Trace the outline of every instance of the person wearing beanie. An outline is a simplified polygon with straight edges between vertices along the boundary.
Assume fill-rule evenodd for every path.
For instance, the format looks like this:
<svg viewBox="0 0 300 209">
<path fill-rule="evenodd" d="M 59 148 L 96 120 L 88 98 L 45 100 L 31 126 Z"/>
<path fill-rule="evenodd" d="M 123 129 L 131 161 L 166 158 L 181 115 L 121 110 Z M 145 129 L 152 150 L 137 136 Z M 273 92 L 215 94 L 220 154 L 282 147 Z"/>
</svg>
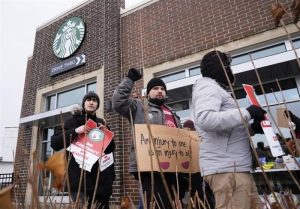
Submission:
<svg viewBox="0 0 300 209">
<path fill-rule="evenodd" d="M 96 110 L 99 108 L 100 102 L 99 96 L 95 93 L 95 92 L 91 91 L 89 92 L 83 97 L 82 102 L 82 108 L 85 109 L 85 104 L 86 100 L 90 100 L 88 101 L 94 100 L 93 104 L 94 103 L 96 102 L 97 103 L 96 108 L 97 109 L 92 108 L 92 114 L 95 114 Z"/>
<path fill-rule="evenodd" d="M 185 128 L 191 131 L 196 131 L 194 126 L 194 122 L 191 120 L 186 120 L 183 124 L 183 128 Z"/>
<path fill-rule="evenodd" d="M 208 53 L 203 57 L 203 58 L 200 65 L 202 77 L 208 77 L 216 80 L 221 86 L 225 87 L 225 88 L 234 83 L 235 78 L 233 74 L 230 66 L 231 62 L 231 58 L 228 54 L 222 53 L 218 51 L 212 51 Z M 224 72 L 224 70 L 220 61 L 219 62 L 218 53 L 225 69 L 225 70 Z M 231 84 L 229 84 L 225 74 L 225 72 L 227 73 L 230 83 Z"/>
<path fill-rule="evenodd" d="M 96 204 L 100 204 L 100 208 L 109 209 L 109 200 L 112 193 L 112 185 L 115 178 L 115 172 L 113 160 L 113 152 L 116 146 L 113 139 L 106 149 L 104 153 L 112 159 L 111 164 L 106 168 L 101 170 L 101 179 L 97 186 L 97 190 L 95 190 L 97 175 L 100 170 L 98 161 L 94 164 L 90 172 L 84 170 L 83 179 L 80 189 L 79 187 L 82 170 L 71 153 L 67 151 L 66 155 L 71 157 L 68 167 L 68 173 L 71 193 L 70 196 L 75 203 L 78 194 L 81 202 L 88 201 L 88 209 L 91 208 L 91 203 L 94 192 L 96 193 L 94 205 Z M 99 96 L 94 92 L 89 92 L 82 98 L 82 108 L 76 109 L 72 113 L 71 117 L 66 120 L 64 124 L 64 133 L 61 128 L 55 129 L 54 134 L 51 138 L 51 146 L 56 152 L 64 148 L 64 137 L 67 148 L 71 143 L 77 140 L 79 135 L 83 134 L 87 134 L 92 130 L 86 126 L 86 121 L 90 119 L 97 123 L 99 128 L 108 128 L 106 125 L 105 120 L 96 116 L 96 111 L 99 107 L 100 101 Z"/>
<path fill-rule="evenodd" d="M 253 105 L 239 110 L 229 92 L 227 91 L 228 87 L 234 83 L 234 75 L 230 67 L 231 59 L 228 54 L 217 51 L 213 51 L 205 54 L 200 64 L 201 72 L 203 77 L 198 79 L 193 86 L 192 95 L 193 118 L 196 130 L 202 139 L 199 150 L 201 174 L 212 190 L 215 196 L 216 204 L 216 208 L 220 209 L 231 208 L 242 209 L 261 208 L 261 202 L 252 176 L 250 172 L 252 168 L 252 156 L 248 134 L 243 122 L 244 120 L 248 126 L 250 133 L 255 134 L 262 134 L 263 132 L 260 122 L 264 120 L 266 112 L 260 107 Z M 252 119 L 253 123 L 249 123 Z M 223 197 L 231 197 L 230 199 Z M 226 78 L 227 73 L 228 79 Z"/>
<path fill-rule="evenodd" d="M 133 122 L 135 124 L 144 124 L 146 123 L 145 119 L 144 108 L 142 100 L 131 97 L 131 92 L 135 82 L 142 78 L 142 73 L 137 69 L 131 68 L 120 84 L 118 85 L 113 94 L 112 101 L 113 108 L 116 112 L 130 120 L 132 114 Z M 148 119 L 150 124 L 157 124 L 177 128 L 181 128 L 180 120 L 173 109 L 165 104 L 167 91 L 165 83 L 159 78 L 152 78 L 147 84 L 147 103 L 148 107 L 147 110 L 149 118 Z M 167 209 L 172 208 L 172 203 L 170 203 L 163 185 L 159 172 L 154 172 L 154 193 L 156 200 L 162 200 L 157 202 L 156 208 L 163 208 Z M 142 191 L 146 196 L 148 208 L 151 200 L 151 172 L 141 172 Z M 129 159 L 129 172 L 133 174 L 137 180 L 138 174 L 137 165 L 133 141 L 132 141 Z M 172 185 L 177 189 L 176 177 L 176 173 L 164 173 L 169 189 L 173 195 Z M 179 185 L 180 191 L 177 191 L 181 200 L 184 194 L 184 190 L 183 186 Z M 182 176 L 179 174 L 179 182 L 181 183 Z"/>
</svg>

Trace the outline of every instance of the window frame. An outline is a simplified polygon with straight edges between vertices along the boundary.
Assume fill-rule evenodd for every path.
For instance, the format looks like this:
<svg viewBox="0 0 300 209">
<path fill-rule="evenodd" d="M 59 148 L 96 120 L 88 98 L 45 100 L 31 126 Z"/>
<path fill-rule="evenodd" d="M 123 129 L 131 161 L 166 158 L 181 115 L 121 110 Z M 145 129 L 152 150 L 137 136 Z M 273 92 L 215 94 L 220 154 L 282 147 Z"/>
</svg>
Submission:
<svg viewBox="0 0 300 209">
<path fill-rule="evenodd" d="M 48 95 L 45 96 L 45 104 L 46 104 L 44 109 L 45 113 L 47 111 L 53 110 L 64 107 L 58 107 L 58 98 L 60 94 L 68 92 L 79 88 L 84 87 L 84 90 L 85 94 L 87 93 L 88 89 L 89 86 L 93 84 L 97 85 L 97 82 L 95 81 L 91 81 L 89 82 L 75 86 L 72 86 L 65 89 L 61 91 L 58 91 L 54 93 L 53 92 Z M 52 97 L 53 95 L 55 98 L 55 107 L 53 109 L 49 109 L 48 104 L 49 104 L 49 100 L 48 99 Z"/>
</svg>

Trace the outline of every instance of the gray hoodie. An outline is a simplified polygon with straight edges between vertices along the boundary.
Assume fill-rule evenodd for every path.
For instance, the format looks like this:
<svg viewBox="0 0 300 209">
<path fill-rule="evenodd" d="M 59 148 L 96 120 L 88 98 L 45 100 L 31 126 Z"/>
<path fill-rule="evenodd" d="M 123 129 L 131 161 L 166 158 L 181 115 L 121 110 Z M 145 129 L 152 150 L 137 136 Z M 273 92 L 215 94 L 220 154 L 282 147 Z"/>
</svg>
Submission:
<svg viewBox="0 0 300 209">
<path fill-rule="evenodd" d="M 225 90 L 213 79 L 206 77 L 204 77 L 197 80 L 194 85 L 192 96 L 193 110 L 192 110 L 195 123 L 195 127 L 202 139 L 200 146 L 200 167 L 202 175 L 204 176 L 217 173 L 232 172 L 249 172 L 251 168 L 252 159 L 249 138 L 243 124 L 241 116 L 231 95 Z M 240 108 L 241 112 L 244 119 L 248 122 L 252 118 L 246 109 Z"/>
</svg>

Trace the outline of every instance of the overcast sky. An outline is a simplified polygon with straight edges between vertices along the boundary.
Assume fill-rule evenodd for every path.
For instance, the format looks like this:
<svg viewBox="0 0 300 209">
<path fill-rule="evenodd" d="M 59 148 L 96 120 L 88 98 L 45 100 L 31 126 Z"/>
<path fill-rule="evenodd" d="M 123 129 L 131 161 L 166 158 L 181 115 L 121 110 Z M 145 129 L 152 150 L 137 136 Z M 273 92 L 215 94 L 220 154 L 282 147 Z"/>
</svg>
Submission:
<svg viewBox="0 0 300 209">
<path fill-rule="evenodd" d="M 0 35 L 0 141 L 4 132 L 4 127 L 15 127 L 19 125 L 19 119 L 20 115 L 26 69 L 27 58 L 32 55 L 36 28 L 61 14 L 87 0 L 0 0 L 0 26 L 1 30 Z M 126 0 L 126 7 L 129 7 L 143 0 Z"/>
</svg>

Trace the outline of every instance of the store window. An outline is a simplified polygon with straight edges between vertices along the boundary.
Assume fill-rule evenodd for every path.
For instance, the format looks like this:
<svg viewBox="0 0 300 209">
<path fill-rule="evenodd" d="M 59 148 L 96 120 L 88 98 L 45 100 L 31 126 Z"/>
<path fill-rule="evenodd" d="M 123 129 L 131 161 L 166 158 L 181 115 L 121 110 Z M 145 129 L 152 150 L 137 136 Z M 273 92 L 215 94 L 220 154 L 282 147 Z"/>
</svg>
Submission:
<svg viewBox="0 0 300 209">
<path fill-rule="evenodd" d="M 94 91 L 95 93 L 96 89 L 96 83 L 90 83 L 92 84 L 87 84 L 87 92 Z"/>
<path fill-rule="evenodd" d="M 198 67 L 190 68 L 189 70 L 189 74 L 190 78 L 192 76 L 200 75 L 201 73 L 199 65 Z"/>
<path fill-rule="evenodd" d="M 73 104 L 80 103 L 84 94 L 85 94 L 85 87 L 78 87 L 80 88 L 72 89 L 72 90 L 60 93 L 57 96 L 57 108 L 64 107 Z"/>
<path fill-rule="evenodd" d="M 47 111 L 63 107 L 74 104 L 81 104 L 81 101 L 83 97 L 87 92 L 96 90 L 96 83 L 94 82 L 92 83 L 86 84 L 69 90 L 67 91 L 61 92 L 51 95 L 46 98 L 46 111 Z"/>
<path fill-rule="evenodd" d="M 273 55 L 278 54 L 284 52 L 286 52 L 286 48 L 284 44 L 284 43 L 277 45 L 266 48 L 252 52 L 251 51 L 251 55 L 253 59 L 257 59 Z"/>
<path fill-rule="evenodd" d="M 177 115 L 182 119 L 190 117 L 190 113 L 189 100 L 185 100 L 183 101 L 179 101 L 172 103 L 168 103 L 167 105 L 171 107 L 175 110 Z"/>
<path fill-rule="evenodd" d="M 171 74 L 160 76 L 161 79 L 166 83 L 167 83 L 180 80 L 185 78 L 194 76 L 201 75 L 201 73 L 200 66 L 194 66 L 196 67 L 187 68 L 178 72 L 173 73 Z"/>
<path fill-rule="evenodd" d="M 39 191 L 39 195 L 44 196 L 54 196 L 67 195 L 67 193 L 58 191 L 59 190 L 54 189 L 53 184 L 54 179 L 50 171 L 45 170 L 42 172 L 40 172 L 39 179 L 39 187 L 38 185 Z M 45 162 L 52 156 L 54 152 L 52 148 L 51 147 L 51 136 L 53 135 L 56 128 L 61 128 L 58 126 L 55 127 L 43 128 L 43 135 L 41 145 L 41 162 Z"/>
<path fill-rule="evenodd" d="M 288 79 L 279 81 L 280 86 L 282 90 L 282 92 L 280 92 L 279 88 L 276 82 L 272 82 L 264 84 L 263 85 L 264 90 L 266 94 L 264 96 L 260 86 L 258 85 L 254 86 L 256 94 L 257 95 L 261 105 L 266 106 L 265 96 L 266 96 L 268 104 L 271 105 L 275 105 L 282 104 L 284 101 L 289 102 L 296 101 L 300 99 L 299 92 L 297 88 L 296 82 L 294 78 L 290 78 L 292 79 Z M 249 106 L 249 103 L 244 90 L 240 89 L 235 91 L 235 94 L 241 107 L 245 107 Z M 284 97 L 283 99 L 282 97 L 282 93 Z"/>
<path fill-rule="evenodd" d="M 178 80 L 183 79 L 186 77 L 185 72 L 186 71 L 181 71 L 179 72 L 178 72 L 168 75 L 160 77 L 165 83 L 166 83 Z"/>
<path fill-rule="evenodd" d="M 280 91 L 278 86 L 276 82 L 273 82 L 265 84 L 263 86 L 266 94 L 265 95 L 269 104 L 269 108 L 268 108 L 263 94 L 259 85 L 254 86 L 256 94 L 261 104 L 266 111 L 270 110 L 271 115 L 269 114 L 269 119 L 273 125 L 274 131 L 279 134 L 279 131 L 275 125 L 277 122 L 277 108 L 281 107 L 281 108 L 285 107 L 285 104 L 286 103 L 288 109 L 297 115 L 300 111 L 300 100 L 299 91 L 297 87 L 295 78 L 288 79 L 279 81 L 282 91 Z M 238 100 L 240 107 L 245 108 L 250 105 L 249 101 L 246 97 L 246 93 L 243 89 L 235 90 L 235 94 Z M 266 138 L 261 135 L 256 135 L 252 137 L 255 143 L 262 140 L 265 144 L 269 144 L 264 140 Z M 285 138 L 290 137 L 290 133 L 289 129 L 285 128 L 279 128 Z M 284 99 L 281 97 L 283 93 Z M 274 118 L 275 122 L 271 119 Z"/>
<path fill-rule="evenodd" d="M 56 95 L 51 95 L 53 96 L 48 96 L 46 100 L 46 109 L 47 111 L 52 110 L 56 108 Z"/>
<path fill-rule="evenodd" d="M 300 48 L 300 39 L 295 39 L 297 40 L 293 40 L 293 44 L 294 48 Z"/>
<path fill-rule="evenodd" d="M 282 44 L 279 44 L 265 48 L 253 51 L 248 52 L 241 55 L 233 56 L 232 61 L 232 65 L 235 65 L 251 61 L 249 54 L 251 54 L 253 60 L 265 57 L 270 56 L 284 52 L 286 52 L 287 51 L 284 43 L 280 43 Z"/>
<path fill-rule="evenodd" d="M 50 145 L 51 140 L 51 136 L 52 136 L 54 132 L 54 128 L 45 128 L 47 129 L 43 129 L 43 136 L 41 144 L 42 149 L 41 150 L 41 158 L 40 158 L 42 162 L 46 162 L 53 153 L 53 150 Z M 43 171 L 45 172 L 40 172 L 39 187 L 39 191 L 40 195 L 44 195 L 42 194 L 48 195 L 52 195 L 53 192 L 51 188 L 52 188 L 52 176 L 50 172 L 48 171 Z"/>
</svg>

